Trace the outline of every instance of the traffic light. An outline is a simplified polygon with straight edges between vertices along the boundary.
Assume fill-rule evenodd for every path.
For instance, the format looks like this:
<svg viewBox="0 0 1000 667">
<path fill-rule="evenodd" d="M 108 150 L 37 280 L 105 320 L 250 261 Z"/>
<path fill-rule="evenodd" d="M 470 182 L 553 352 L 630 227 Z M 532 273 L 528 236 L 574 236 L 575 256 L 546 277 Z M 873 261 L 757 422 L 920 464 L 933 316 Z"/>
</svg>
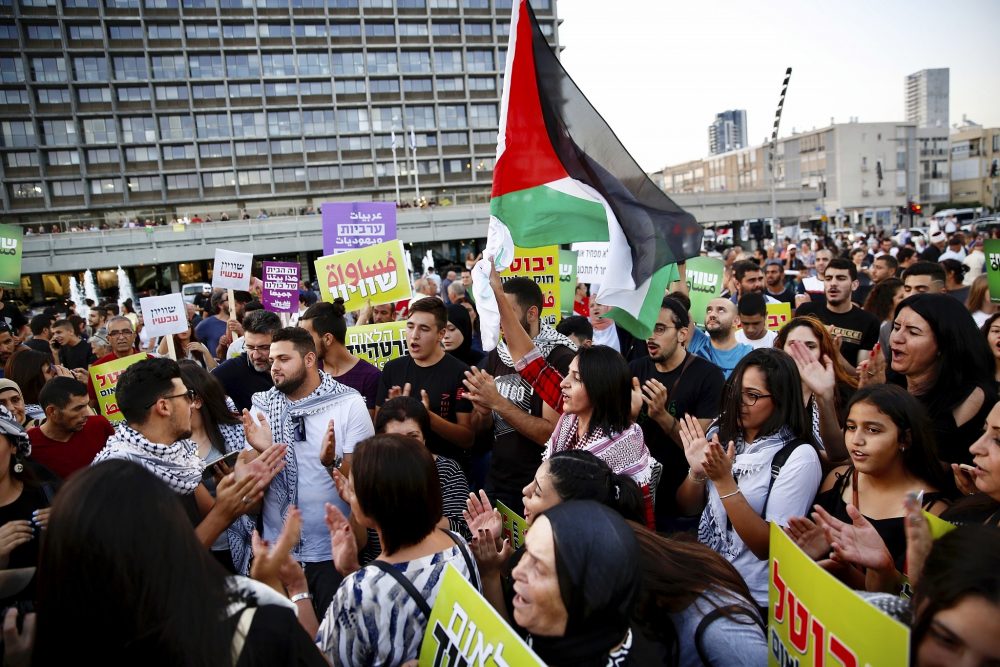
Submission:
<svg viewBox="0 0 1000 667">
<path fill-rule="evenodd" d="M 910 213 L 916 215 L 920 215 L 922 211 L 922 205 L 912 202 L 909 205 Z"/>
</svg>

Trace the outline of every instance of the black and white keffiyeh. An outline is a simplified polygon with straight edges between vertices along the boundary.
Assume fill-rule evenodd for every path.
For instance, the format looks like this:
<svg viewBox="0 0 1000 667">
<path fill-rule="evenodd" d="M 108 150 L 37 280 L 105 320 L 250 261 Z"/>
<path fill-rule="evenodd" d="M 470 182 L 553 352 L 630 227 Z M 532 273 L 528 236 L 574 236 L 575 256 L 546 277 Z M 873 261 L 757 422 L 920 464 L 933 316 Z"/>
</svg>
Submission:
<svg viewBox="0 0 1000 667">
<path fill-rule="evenodd" d="M 556 347 L 562 345 L 567 347 L 574 351 L 577 351 L 577 346 L 571 339 L 545 324 L 541 324 L 538 335 L 533 339 L 533 343 L 543 357 L 547 358 L 551 351 Z M 515 365 L 505 340 L 501 340 L 497 345 L 496 349 L 501 361 L 507 366 L 513 368 Z"/>
<path fill-rule="evenodd" d="M 190 439 L 181 440 L 168 445 L 153 443 L 135 429 L 123 424 L 117 427 L 115 433 L 108 438 L 105 446 L 94 459 L 92 465 L 111 459 L 127 460 L 141 465 L 165 483 L 177 494 L 188 495 L 201 483 L 203 463 L 197 453 L 197 445 Z"/>
</svg>

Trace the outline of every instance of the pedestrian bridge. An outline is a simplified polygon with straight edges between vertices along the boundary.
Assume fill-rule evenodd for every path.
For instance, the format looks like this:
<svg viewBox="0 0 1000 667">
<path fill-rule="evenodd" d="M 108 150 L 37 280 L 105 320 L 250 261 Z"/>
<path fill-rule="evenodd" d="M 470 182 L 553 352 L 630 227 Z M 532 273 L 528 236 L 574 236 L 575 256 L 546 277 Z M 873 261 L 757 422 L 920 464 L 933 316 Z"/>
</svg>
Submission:
<svg viewBox="0 0 1000 667">
<path fill-rule="evenodd" d="M 24 240 L 22 274 L 48 274 L 84 271 L 88 269 L 181 263 L 213 259 L 216 247 L 268 256 L 312 252 L 323 248 L 320 215 L 273 217 L 268 219 L 111 230 L 96 232 L 73 232 L 27 236 Z M 418 209 L 399 209 L 397 217 L 398 237 L 405 242 L 434 242 L 468 240 L 485 237 L 489 218 L 488 204 L 457 206 L 442 206 Z M 767 190 L 747 192 L 680 194 L 673 199 L 703 223 L 771 217 L 771 194 Z M 777 217 L 794 220 L 814 215 L 819 202 L 817 190 L 777 190 L 775 197 Z"/>
</svg>

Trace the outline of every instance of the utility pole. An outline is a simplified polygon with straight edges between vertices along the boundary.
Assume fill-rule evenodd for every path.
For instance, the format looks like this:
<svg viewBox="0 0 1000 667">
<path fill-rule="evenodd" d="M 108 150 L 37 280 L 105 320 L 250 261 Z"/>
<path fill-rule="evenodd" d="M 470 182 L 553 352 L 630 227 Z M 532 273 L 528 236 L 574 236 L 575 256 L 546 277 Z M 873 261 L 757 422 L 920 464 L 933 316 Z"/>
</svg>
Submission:
<svg viewBox="0 0 1000 667">
<path fill-rule="evenodd" d="M 771 200 L 772 226 L 776 224 L 777 219 L 776 210 L 775 177 L 776 166 L 775 161 L 776 146 L 781 116 L 790 79 L 792 72 L 792 67 L 787 67 L 776 111 L 771 139 L 769 147 L 770 196 Z M 778 229 L 774 229 L 776 235 Z"/>
</svg>

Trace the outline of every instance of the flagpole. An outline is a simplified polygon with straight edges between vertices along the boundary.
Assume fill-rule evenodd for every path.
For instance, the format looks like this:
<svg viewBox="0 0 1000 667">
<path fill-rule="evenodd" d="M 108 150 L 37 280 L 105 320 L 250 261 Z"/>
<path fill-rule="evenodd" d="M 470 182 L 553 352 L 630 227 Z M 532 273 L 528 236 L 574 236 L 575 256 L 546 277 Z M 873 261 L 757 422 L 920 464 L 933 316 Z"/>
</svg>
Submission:
<svg viewBox="0 0 1000 667">
<path fill-rule="evenodd" d="M 391 143 L 393 164 L 395 191 L 397 206 L 400 204 L 400 196 L 398 172 L 397 159 L 397 145 L 395 132 L 393 127 L 391 137 Z"/>
<path fill-rule="evenodd" d="M 413 126 L 411 124 L 410 129 L 410 147 L 412 152 L 413 162 L 413 170 L 415 182 L 417 206 L 419 207 L 421 203 L 419 184 L 419 177 L 417 161 L 415 135 Z"/>
</svg>

